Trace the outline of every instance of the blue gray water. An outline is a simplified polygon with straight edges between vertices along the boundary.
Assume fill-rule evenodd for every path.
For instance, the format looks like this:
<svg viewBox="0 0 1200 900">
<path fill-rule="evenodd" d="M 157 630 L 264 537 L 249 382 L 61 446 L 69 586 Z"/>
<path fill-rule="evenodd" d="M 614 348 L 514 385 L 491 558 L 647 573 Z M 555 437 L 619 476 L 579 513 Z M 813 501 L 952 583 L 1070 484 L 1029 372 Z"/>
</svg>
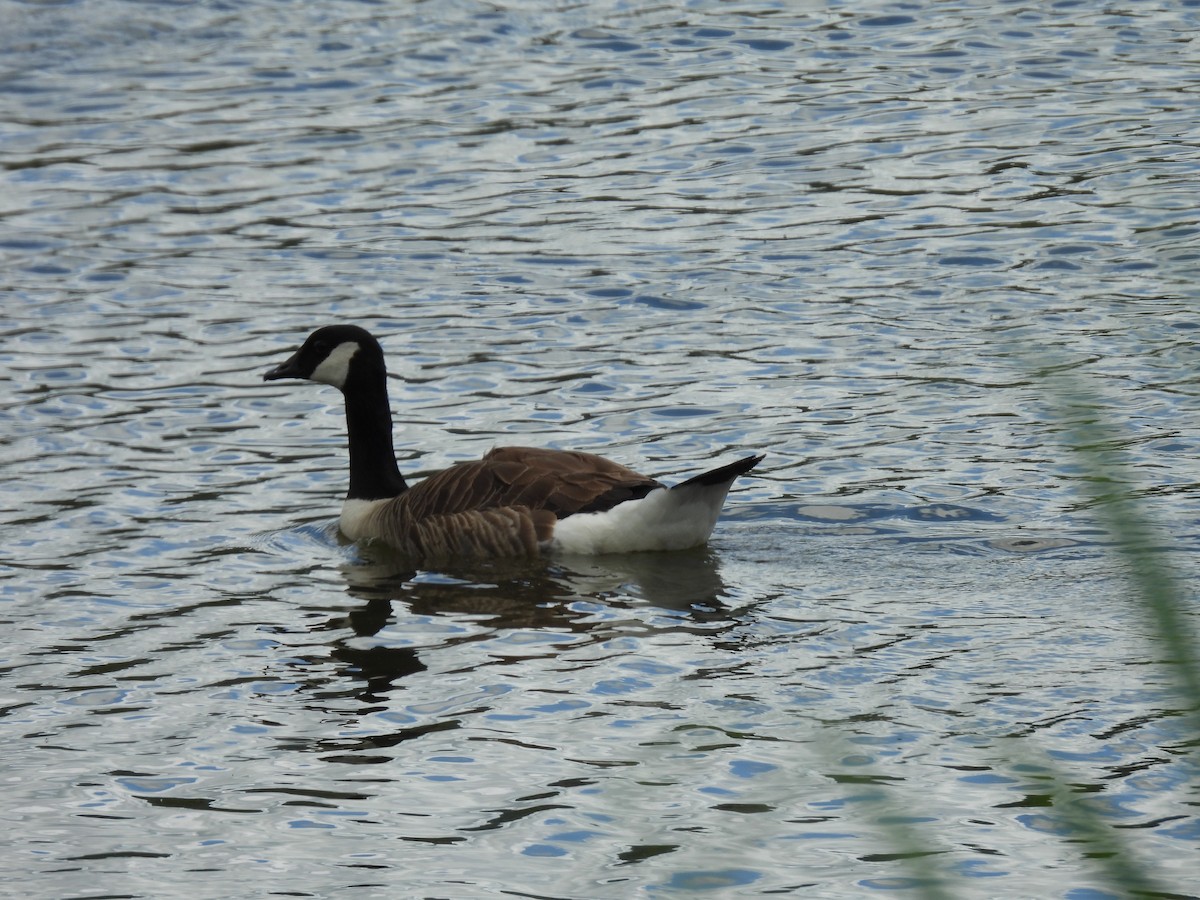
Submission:
<svg viewBox="0 0 1200 900">
<path fill-rule="evenodd" d="M 904 821 L 959 897 L 1113 897 L 1046 786 L 1046 766 L 1058 767 L 1170 890 L 1193 892 L 1200 827 L 1181 723 L 1121 564 L 1090 511 L 1039 366 L 1053 362 L 1101 399 L 1139 494 L 1185 574 L 1197 570 L 1197 203 L 1200 4 L 853 3 L 361 3 L 0 2 L 0 197 L 3 544 L 3 884 L 25 897 L 357 897 L 914 896 L 915 868 L 888 822 Z M 590 449 L 668 479 L 755 451 L 768 454 L 758 476 L 739 485 L 709 548 L 693 553 L 420 571 L 338 540 L 334 522 L 345 477 L 341 409 L 332 389 L 259 380 L 315 326 L 340 320 L 371 326 L 389 350 L 399 457 L 415 477 L 504 442 Z"/>
</svg>

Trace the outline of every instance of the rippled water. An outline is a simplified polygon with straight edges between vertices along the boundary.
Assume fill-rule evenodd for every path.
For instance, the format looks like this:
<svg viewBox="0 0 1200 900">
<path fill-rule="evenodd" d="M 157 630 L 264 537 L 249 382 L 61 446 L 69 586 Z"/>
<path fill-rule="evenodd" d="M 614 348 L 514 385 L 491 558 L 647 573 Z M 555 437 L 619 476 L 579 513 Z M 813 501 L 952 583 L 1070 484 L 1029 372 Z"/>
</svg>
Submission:
<svg viewBox="0 0 1200 900">
<path fill-rule="evenodd" d="M 1041 761 L 1053 760 L 1175 892 L 1189 891 L 1200 832 L 1182 732 L 1119 565 L 1086 509 L 1032 364 L 1050 357 L 1104 396 L 1150 512 L 1167 525 L 1183 571 L 1197 569 L 1197 75 L 1193 51 L 1200 4 L 869 3 L 865 4 L 244 3 L 15 2 L 0 2 L 0 251 L 3 255 L 4 606 L 5 883 L 22 894 L 52 897 L 473 896 L 596 897 L 912 894 L 913 870 L 880 818 L 907 821 L 961 896 L 1109 897 L 1048 795 Z M 737 453 L 766 452 L 760 477 L 744 480 L 709 548 L 692 553 L 417 572 L 339 541 L 333 524 L 345 478 L 341 407 L 330 389 L 259 381 L 314 325 L 355 320 L 378 331 L 390 353 L 400 457 L 415 476 L 507 441 L 597 450 L 654 475 L 679 478 Z"/>
</svg>

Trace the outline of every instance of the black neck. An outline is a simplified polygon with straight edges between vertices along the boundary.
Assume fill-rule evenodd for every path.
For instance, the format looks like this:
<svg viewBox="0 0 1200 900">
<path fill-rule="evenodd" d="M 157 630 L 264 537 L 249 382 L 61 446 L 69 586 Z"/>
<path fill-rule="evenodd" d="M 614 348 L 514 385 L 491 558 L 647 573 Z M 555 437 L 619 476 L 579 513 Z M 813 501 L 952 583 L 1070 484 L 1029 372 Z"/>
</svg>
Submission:
<svg viewBox="0 0 1200 900">
<path fill-rule="evenodd" d="M 362 380 L 345 390 L 345 408 L 348 434 L 350 469 L 348 499 L 374 500 L 397 496 L 408 488 L 398 468 L 394 454 L 391 417 L 387 394 L 385 376 Z"/>
</svg>

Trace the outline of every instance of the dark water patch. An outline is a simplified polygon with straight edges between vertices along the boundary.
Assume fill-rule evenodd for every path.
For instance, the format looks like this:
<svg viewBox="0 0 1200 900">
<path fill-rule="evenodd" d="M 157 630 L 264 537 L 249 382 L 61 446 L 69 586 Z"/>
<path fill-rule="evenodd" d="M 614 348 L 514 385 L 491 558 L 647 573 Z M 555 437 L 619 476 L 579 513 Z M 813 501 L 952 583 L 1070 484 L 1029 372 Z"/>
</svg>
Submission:
<svg viewBox="0 0 1200 900">
<path fill-rule="evenodd" d="M 794 46 L 793 42 L 779 39 L 755 38 L 741 39 L 732 42 L 744 45 L 751 49 L 766 52 L 780 52 L 791 48 Z"/>
<path fill-rule="evenodd" d="M 947 266 L 974 267 L 999 267 L 1004 264 L 1001 260 L 993 257 L 978 255 L 961 255 L 946 256 L 942 257 L 938 261 L 940 265 Z"/>
<path fill-rule="evenodd" d="M 874 28 L 890 28 L 914 24 L 917 20 L 911 16 L 899 15 L 890 15 L 888 16 L 871 16 L 858 19 L 856 24 L 863 27 Z"/>
</svg>

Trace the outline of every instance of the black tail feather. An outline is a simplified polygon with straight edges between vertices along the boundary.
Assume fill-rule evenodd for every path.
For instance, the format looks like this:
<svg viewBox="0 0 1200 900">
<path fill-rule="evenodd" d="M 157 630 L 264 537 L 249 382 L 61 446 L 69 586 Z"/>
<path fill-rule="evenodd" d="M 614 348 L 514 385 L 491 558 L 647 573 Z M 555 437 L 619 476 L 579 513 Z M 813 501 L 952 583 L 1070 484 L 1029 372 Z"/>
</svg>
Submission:
<svg viewBox="0 0 1200 900">
<path fill-rule="evenodd" d="M 672 490 L 695 485 L 711 486 L 730 482 L 753 469 L 756 465 L 764 459 L 765 454 L 761 454 L 744 458 L 740 460 L 700 474 L 692 477 L 677 485 L 673 486 Z"/>
</svg>

